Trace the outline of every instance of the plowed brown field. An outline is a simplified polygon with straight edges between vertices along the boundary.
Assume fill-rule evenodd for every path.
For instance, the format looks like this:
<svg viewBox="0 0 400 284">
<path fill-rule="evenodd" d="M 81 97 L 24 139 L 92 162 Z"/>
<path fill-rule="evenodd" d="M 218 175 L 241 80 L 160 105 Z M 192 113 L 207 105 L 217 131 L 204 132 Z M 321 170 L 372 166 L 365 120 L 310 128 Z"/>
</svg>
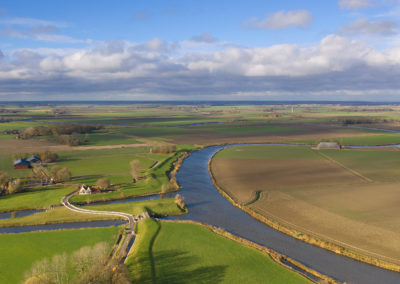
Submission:
<svg viewBox="0 0 400 284">
<path fill-rule="evenodd" d="M 353 168 L 346 168 L 334 160 L 320 159 L 313 158 L 311 152 L 308 160 L 306 149 L 299 154 L 304 155 L 288 159 L 288 148 L 281 147 L 282 159 L 279 159 L 279 147 L 266 146 L 265 151 L 255 158 L 254 151 L 263 151 L 262 146 L 247 146 L 223 151 L 212 160 L 211 169 L 218 185 L 225 191 L 237 202 L 243 204 L 249 203 L 249 208 L 262 215 L 303 233 L 309 234 L 339 245 L 360 253 L 385 260 L 400 265 L 400 182 L 368 182 L 357 174 Z M 366 160 L 371 151 L 365 151 L 362 158 Z M 255 199 L 257 191 L 261 193 L 259 199 Z M 246 158 L 246 152 L 253 158 Z"/>
</svg>

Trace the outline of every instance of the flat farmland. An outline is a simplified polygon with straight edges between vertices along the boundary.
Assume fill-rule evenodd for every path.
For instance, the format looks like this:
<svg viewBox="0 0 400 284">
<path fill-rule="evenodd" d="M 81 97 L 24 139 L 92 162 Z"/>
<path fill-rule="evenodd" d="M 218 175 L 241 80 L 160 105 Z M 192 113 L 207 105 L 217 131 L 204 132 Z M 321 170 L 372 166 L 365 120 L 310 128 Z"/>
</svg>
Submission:
<svg viewBox="0 0 400 284">
<path fill-rule="evenodd" d="M 217 154 L 212 163 L 212 170 L 216 178 L 219 185 L 231 196 L 238 202 L 244 204 L 249 202 L 255 198 L 257 192 L 273 189 L 301 186 L 307 186 L 358 183 L 364 183 L 363 179 L 331 161 L 325 159 L 314 151 L 307 147 L 275 146 L 245 146 L 241 147 L 228 148 Z"/>
<path fill-rule="evenodd" d="M 246 204 L 251 210 L 301 232 L 321 238 L 360 253 L 395 263 L 400 263 L 400 185 L 399 180 L 398 151 L 360 150 L 329 150 L 319 151 L 304 147 L 272 146 L 241 146 L 228 148 L 218 153 L 213 160 L 211 168 L 218 185 L 239 203 Z M 373 180 L 368 182 L 363 176 Z"/>
</svg>

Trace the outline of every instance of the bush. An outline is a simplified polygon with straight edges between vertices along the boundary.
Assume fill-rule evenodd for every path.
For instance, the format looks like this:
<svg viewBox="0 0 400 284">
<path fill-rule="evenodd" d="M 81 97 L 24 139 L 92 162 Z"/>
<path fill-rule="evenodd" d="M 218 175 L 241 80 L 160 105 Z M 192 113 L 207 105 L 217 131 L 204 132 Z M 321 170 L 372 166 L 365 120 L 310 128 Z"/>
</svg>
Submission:
<svg viewBox="0 0 400 284">
<path fill-rule="evenodd" d="M 68 168 L 65 167 L 56 172 L 56 179 L 61 182 L 63 182 L 70 181 L 71 179 L 72 174 L 71 173 L 68 169 Z"/>
<path fill-rule="evenodd" d="M 185 210 L 186 209 L 186 205 L 184 199 L 184 197 L 179 194 L 176 194 L 175 199 L 175 203 L 181 210 Z"/>
<path fill-rule="evenodd" d="M 101 178 L 97 180 L 96 185 L 102 190 L 108 189 L 110 186 L 111 185 L 109 179 L 107 178 Z"/>
<path fill-rule="evenodd" d="M 20 179 L 17 179 L 9 182 L 7 190 L 8 194 L 13 194 L 19 192 L 22 188 L 22 183 Z"/>
<path fill-rule="evenodd" d="M 58 159 L 58 155 L 55 153 L 48 151 L 46 151 L 40 154 L 40 159 L 43 161 L 41 162 L 49 163 L 54 162 Z"/>
</svg>

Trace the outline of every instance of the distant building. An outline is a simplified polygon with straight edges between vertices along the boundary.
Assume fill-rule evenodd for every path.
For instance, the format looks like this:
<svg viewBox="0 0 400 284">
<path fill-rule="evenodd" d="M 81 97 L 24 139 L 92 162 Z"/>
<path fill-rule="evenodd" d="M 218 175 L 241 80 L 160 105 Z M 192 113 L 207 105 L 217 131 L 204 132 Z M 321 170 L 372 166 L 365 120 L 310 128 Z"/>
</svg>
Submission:
<svg viewBox="0 0 400 284">
<path fill-rule="evenodd" d="M 27 159 L 27 161 L 29 161 L 31 163 L 36 163 L 41 162 L 41 160 L 38 156 L 34 155 Z"/>
<path fill-rule="evenodd" d="M 27 169 L 32 167 L 30 162 L 24 159 L 19 159 L 14 162 L 14 169 Z"/>
<path fill-rule="evenodd" d="M 316 149 L 320 150 L 318 149 L 341 149 L 341 146 L 336 142 L 320 142 L 316 148 Z"/>
</svg>

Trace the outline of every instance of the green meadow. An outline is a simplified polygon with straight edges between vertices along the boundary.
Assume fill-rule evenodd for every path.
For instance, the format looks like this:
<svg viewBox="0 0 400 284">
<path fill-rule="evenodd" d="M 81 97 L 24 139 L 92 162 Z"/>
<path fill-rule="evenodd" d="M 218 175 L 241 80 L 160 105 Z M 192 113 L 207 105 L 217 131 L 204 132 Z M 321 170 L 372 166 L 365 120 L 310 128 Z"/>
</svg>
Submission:
<svg viewBox="0 0 400 284">
<path fill-rule="evenodd" d="M 198 225 L 186 223 L 158 222 L 151 220 L 145 220 L 139 224 L 138 237 L 134 246 L 133 253 L 128 257 L 127 264 L 134 279 L 133 283 L 310 283 L 308 280 L 276 263 L 267 255 L 257 250 L 243 245 L 214 233 L 208 229 Z"/>
<path fill-rule="evenodd" d="M 29 270 L 33 263 L 44 258 L 48 258 L 61 253 L 70 253 L 84 246 L 92 246 L 99 242 L 106 242 L 112 245 L 116 240 L 119 228 L 117 227 L 111 227 L 107 228 L 99 228 L 87 229 L 37 232 L 13 234 L 6 234 L 0 235 L 0 283 L 15 284 L 21 283 L 24 277 L 24 273 Z"/>
</svg>

